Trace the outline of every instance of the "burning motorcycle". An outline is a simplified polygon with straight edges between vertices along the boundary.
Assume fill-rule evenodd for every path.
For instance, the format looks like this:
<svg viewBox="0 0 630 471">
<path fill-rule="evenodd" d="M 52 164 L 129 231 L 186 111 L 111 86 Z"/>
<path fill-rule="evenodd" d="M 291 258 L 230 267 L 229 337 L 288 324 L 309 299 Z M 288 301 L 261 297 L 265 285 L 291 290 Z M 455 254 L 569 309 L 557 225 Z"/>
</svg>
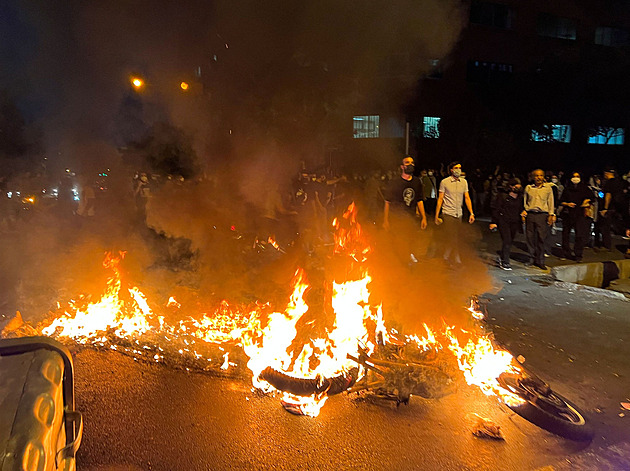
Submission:
<svg viewBox="0 0 630 471">
<path fill-rule="evenodd" d="M 403 336 L 385 327 L 382 305 L 371 298 L 371 278 L 366 262 L 371 250 L 356 219 L 356 208 L 352 204 L 341 220 L 335 220 L 335 240 L 329 257 L 306 256 L 292 279 L 292 290 L 285 307 L 277 309 L 268 303 L 257 303 L 246 310 L 229 307 L 205 314 L 199 318 L 169 323 L 169 316 L 153 313 L 142 293 L 136 286 L 124 290 L 119 267 L 122 257 L 107 256 L 103 266 L 113 271 L 106 292 L 98 302 L 75 302 L 43 328 L 43 334 L 76 339 L 82 343 L 103 343 L 103 338 L 109 335 L 127 342 L 134 342 L 130 350 L 135 354 L 141 354 L 139 338 L 177 339 L 185 344 L 178 351 L 209 361 L 199 345 L 206 342 L 215 344 L 224 352 L 222 370 L 231 366 L 225 346 L 237 346 L 248 359 L 247 364 L 255 389 L 283 393 L 283 406 L 291 412 L 317 416 L 327 397 L 346 391 L 406 404 L 413 395 L 429 399 L 438 398 L 455 392 L 463 377 L 467 384 L 478 386 L 485 394 L 497 397 L 517 413 L 536 424 L 562 436 L 576 440 L 588 440 L 594 432 L 578 408 L 522 367 L 509 352 L 496 348 L 490 336 L 476 328 L 467 331 L 444 324 L 434 330 L 425 325 L 426 333 Z M 155 361 L 164 361 L 166 353 L 157 343 L 157 350 L 146 350 Z M 484 316 L 474 299 L 469 311 L 478 320 Z M 273 254 L 279 252 L 268 238 L 264 250 Z M 166 308 L 177 311 L 180 305 L 170 298 Z M 235 251 L 243 241 L 236 239 Z M 229 228 L 236 238 L 240 233 Z"/>
<path fill-rule="evenodd" d="M 542 428 L 565 438 L 577 441 L 589 441 L 593 438 L 594 432 L 592 426 L 588 423 L 584 413 L 573 403 L 552 389 L 546 382 L 530 371 L 523 369 L 521 374 L 502 373 L 497 380 L 507 390 L 522 398 L 524 402 L 517 404 L 507 403 L 508 407 L 522 417 Z"/>
<path fill-rule="evenodd" d="M 308 396 L 322 394 L 332 395 L 344 392 L 395 402 L 396 406 L 408 404 L 412 395 L 428 399 L 437 399 L 456 392 L 458 385 L 457 374 L 458 368 L 451 355 L 437 349 L 421 349 L 414 343 L 390 338 L 388 343 L 381 338 L 375 351 L 371 354 L 361 347 L 357 356 L 347 355 L 358 365 L 346 373 L 330 379 L 306 379 L 294 378 L 275 370 L 268 368 L 261 373 L 260 378 L 270 383 L 276 388 L 300 396 Z M 501 399 L 511 410 L 532 423 L 559 436 L 576 441 L 591 441 L 594 431 L 583 413 L 577 406 L 555 391 L 544 381 L 516 360 L 512 372 L 502 372 L 496 380 L 506 393 Z M 290 403 L 283 402 L 283 406 L 290 412 L 298 414 L 302 412 Z"/>
</svg>

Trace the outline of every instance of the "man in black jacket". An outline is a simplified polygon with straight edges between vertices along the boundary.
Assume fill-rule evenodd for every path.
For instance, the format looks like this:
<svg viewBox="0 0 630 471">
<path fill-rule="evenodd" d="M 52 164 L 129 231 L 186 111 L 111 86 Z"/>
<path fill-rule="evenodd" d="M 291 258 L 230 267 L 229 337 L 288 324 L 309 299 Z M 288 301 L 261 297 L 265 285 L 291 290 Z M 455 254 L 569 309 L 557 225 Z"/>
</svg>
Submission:
<svg viewBox="0 0 630 471">
<path fill-rule="evenodd" d="M 492 212 L 492 222 L 489 227 L 492 230 L 498 227 L 502 240 L 501 259 L 500 257 L 499 267 L 505 270 L 511 270 L 510 257 L 511 247 L 516 234 L 522 226 L 522 219 L 521 214 L 524 210 L 524 203 L 522 193 L 522 186 L 519 178 L 513 178 L 508 181 L 507 187 L 507 191 L 499 191 L 491 206 Z"/>
</svg>

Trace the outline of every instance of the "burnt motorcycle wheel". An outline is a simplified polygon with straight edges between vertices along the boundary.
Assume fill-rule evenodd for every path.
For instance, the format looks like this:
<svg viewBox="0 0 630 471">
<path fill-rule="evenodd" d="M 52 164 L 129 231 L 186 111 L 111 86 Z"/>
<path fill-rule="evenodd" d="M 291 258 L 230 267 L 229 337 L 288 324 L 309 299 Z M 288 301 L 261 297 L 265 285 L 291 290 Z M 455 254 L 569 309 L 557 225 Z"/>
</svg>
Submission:
<svg viewBox="0 0 630 471">
<path fill-rule="evenodd" d="M 517 375 L 501 375 L 499 382 L 507 389 L 527 401 L 517 405 L 508 405 L 512 410 L 525 419 L 546 430 L 562 437 L 576 441 L 591 441 L 594 435 L 594 430 L 578 407 L 566 398 L 547 387 L 543 393 L 535 387 L 531 387 L 521 381 L 521 377 Z"/>
<path fill-rule="evenodd" d="M 330 396 L 341 393 L 351 387 L 356 381 L 358 377 L 358 368 L 353 368 L 344 374 L 331 378 L 308 379 L 293 377 L 272 368 L 268 367 L 260 373 L 259 378 L 265 380 L 275 388 L 282 391 L 290 393 L 297 396 L 310 396 L 324 393 Z"/>
</svg>

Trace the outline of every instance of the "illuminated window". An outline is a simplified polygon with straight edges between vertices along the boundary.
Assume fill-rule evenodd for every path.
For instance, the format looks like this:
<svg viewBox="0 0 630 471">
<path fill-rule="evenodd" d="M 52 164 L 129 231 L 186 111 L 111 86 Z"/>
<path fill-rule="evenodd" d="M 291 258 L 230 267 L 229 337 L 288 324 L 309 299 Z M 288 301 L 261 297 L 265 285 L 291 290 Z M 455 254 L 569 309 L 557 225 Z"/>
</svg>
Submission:
<svg viewBox="0 0 630 471">
<path fill-rule="evenodd" d="M 506 29 L 513 28 L 514 10 L 510 7 L 506 5 L 477 1 L 473 1 L 471 5 L 470 16 L 470 22 L 476 24 Z"/>
<path fill-rule="evenodd" d="M 439 138 L 440 134 L 440 123 L 441 117 L 423 117 L 423 138 L 431 138 L 435 139 Z"/>
<path fill-rule="evenodd" d="M 630 44 L 630 35 L 628 31 L 620 29 L 608 27 L 597 27 L 595 34 L 595 44 L 607 46 L 622 46 Z"/>
<path fill-rule="evenodd" d="M 589 129 L 588 144 L 620 145 L 623 145 L 625 140 L 625 130 L 622 128 L 616 128 L 610 127 L 599 126 Z"/>
<path fill-rule="evenodd" d="M 476 83 L 497 82 L 505 82 L 511 78 L 513 73 L 513 67 L 511 64 L 507 64 L 483 61 L 475 60 L 469 60 L 467 66 L 467 81 Z"/>
<path fill-rule="evenodd" d="M 538 142 L 559 142 L 568 143 L 571 139 L 571 125 L 544 125 L 537 129 L 533 129 L 531 133 L 531 140 Z"/>
<path fill-rule="evenodd" d="M 537 31 L 540 36 L 543 36 L 563 39 L 576 40 L 576 25 L 574 21 L 570 19 L 547 14 L 541 14 L 538 16 L 537 27 Z"/>
<path fill-rule="evenodd" d="M 353 116 L 353 138 L 379 138 L 379 127 L 380 115 L 366 115 L 364 116 Z"/>
</svg>

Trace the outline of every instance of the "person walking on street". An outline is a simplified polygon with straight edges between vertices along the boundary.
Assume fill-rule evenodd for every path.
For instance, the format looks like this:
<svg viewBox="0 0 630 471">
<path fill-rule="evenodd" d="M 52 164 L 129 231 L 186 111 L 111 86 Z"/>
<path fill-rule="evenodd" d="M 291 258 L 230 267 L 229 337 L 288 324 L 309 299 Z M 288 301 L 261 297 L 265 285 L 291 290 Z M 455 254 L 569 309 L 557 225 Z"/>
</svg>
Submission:
<svg viewBox="0 0 630 471">
<path fill-rule="evenodd" d="M 491 231 L 498 228 L 502 241 L 502 246 L 499 267 L 505 270 L 511 270 L 510 257 L 511 247 L 516 234 L 522 226 L 521 221 L 521 214 L 524 208 L 522 193 L 522 186 L 519 178 L 510 178 L 508 182 L 507 192 L 500 192 L 496 198 L 492 205 L 492 221 L 489 227 Z"/>
<path fill-rule="evenodd" d="M 390 212 L 395 216 L 399 216 L 403 214 L 408 214 L 415 218 L 418 214 L 421 218 L 421 229 L 426 229 L 427 223 L 424 205 L 424 195 L 422 183 L 420 179 L 413 176 L 415 169 L 414 161 L 412 157 L 408 156 L 402 160 L 400 178 L 394 179 L 390 182 L 387 193 L 384 205 L 384 217 L 383 226 L 388 231 L 390 227 Z"/>
<path fill-rule="evenodd" d="M 435 219 L 436 226 L 444 223 L 445 243 L 444 259 L 456 265 L 461 265 L 461 260 L 459 252 L 460 234 L 461 225 L 463 214 L 463 205 L 465 204 L 470 214 L 468 220 L 469 224 L 474 224 L 475 218 L 467 182 L 462 176 L 462 165 L 458 162 L 452 162 L 448 167 L 450 175 L 440 182 L 438 199 L 436 208 Z M 442 212 L 442 218 L 440 218 L 440 212 Z"/>
<path fill-rule="evenodd" d="M 532 172 L 534 183 L 526 186 L 524 194 L 524 209 L 521 214 L 526 220 L 526 236 L 529 254 L 534 265 L 542 270 L 546 270 L 547 268 L 544 262 L 544 244 L 548 229 L 553 223 L 555 218 L 554 205 L 554 198 L 551 186 L 545 182 L 545 175 L 543 169 L 537 169 Z"/>
<path fill-rule="evenodd" d="M 562 226 L 562 246 L 563 258 L 573 259 L 577 262 L 582 262 L 583 251 L 589 237 L 591 225 L 591 209 L 594 202 L 595 196 L 586 183 L 582 181 L 581 176 L 579 172 L 573 172 L 570 181 L 565 188 L 560 199 Z M 574 256 L 571 252 L 570 241 L 570 235 L 572 228 L 575 232 Z"/>
<path fill-rule="evenodd" d="M 605 251 L 612 251 L 612 233 L 613 225 L 618 217 L 623 214 L 623 201 L 624 197 L 623 190 L 623 184 L 622 180 L 616 177 L 616 171 L 610 167 L 605 169 L 604 174 L 604 181 L 602 187 L 604 195 L 603 207 L 599 207 L 600 224 L 600 228 L 602 235 L 602 244 Z"/>
<path fill-rule="evenodd" d="M 589 189 L 593 192 L 594 198 L 592 208 L 592 214 L 593 230 L 592 235 L 589 235 L 587 247 L 592 248 L 597 246 L 601 246 L 601 234 L 599 212 L 599 208 L 603 206 L 603 200 L 604 194 L 601 188 L 601 177 L 598 175 L 594 175 L 589 180 Z"/>
<path fill-rule="evenodd" d="M 413 265 L 418 261 L 417 216 L 421 218 L 420 229 L 426 229 L 427 223 L 423 199 L 424 199 L 423 187 L 420 179 L 413 176 L 415 169 L 413 157 L 407 156 L 402 160 L 400 177 L 392 179 L 388 187 L 385 197 L 383 227 L 388 233 L 397 258 L 401 261 Z"/>
<path fill-rule="evenodd" d="M 564 187 L 560 185 L 557 177 L 553 176 L 549 178 L 549 174 L 547 174 L 546 183 L 551 187 L 553 194 L 555 209 L 554 207 L 555 214 L 558 214 L 558 206 L 560 199 L 561 194 Z M 552 255 L 553 241 L 553 237 L 557 233 L 556 223 L 556 219 L 554 216 L 554 221 L 548 229 L 544 244 L 545 251 L 543 256 L 548 257 Z"/>
</svg>

